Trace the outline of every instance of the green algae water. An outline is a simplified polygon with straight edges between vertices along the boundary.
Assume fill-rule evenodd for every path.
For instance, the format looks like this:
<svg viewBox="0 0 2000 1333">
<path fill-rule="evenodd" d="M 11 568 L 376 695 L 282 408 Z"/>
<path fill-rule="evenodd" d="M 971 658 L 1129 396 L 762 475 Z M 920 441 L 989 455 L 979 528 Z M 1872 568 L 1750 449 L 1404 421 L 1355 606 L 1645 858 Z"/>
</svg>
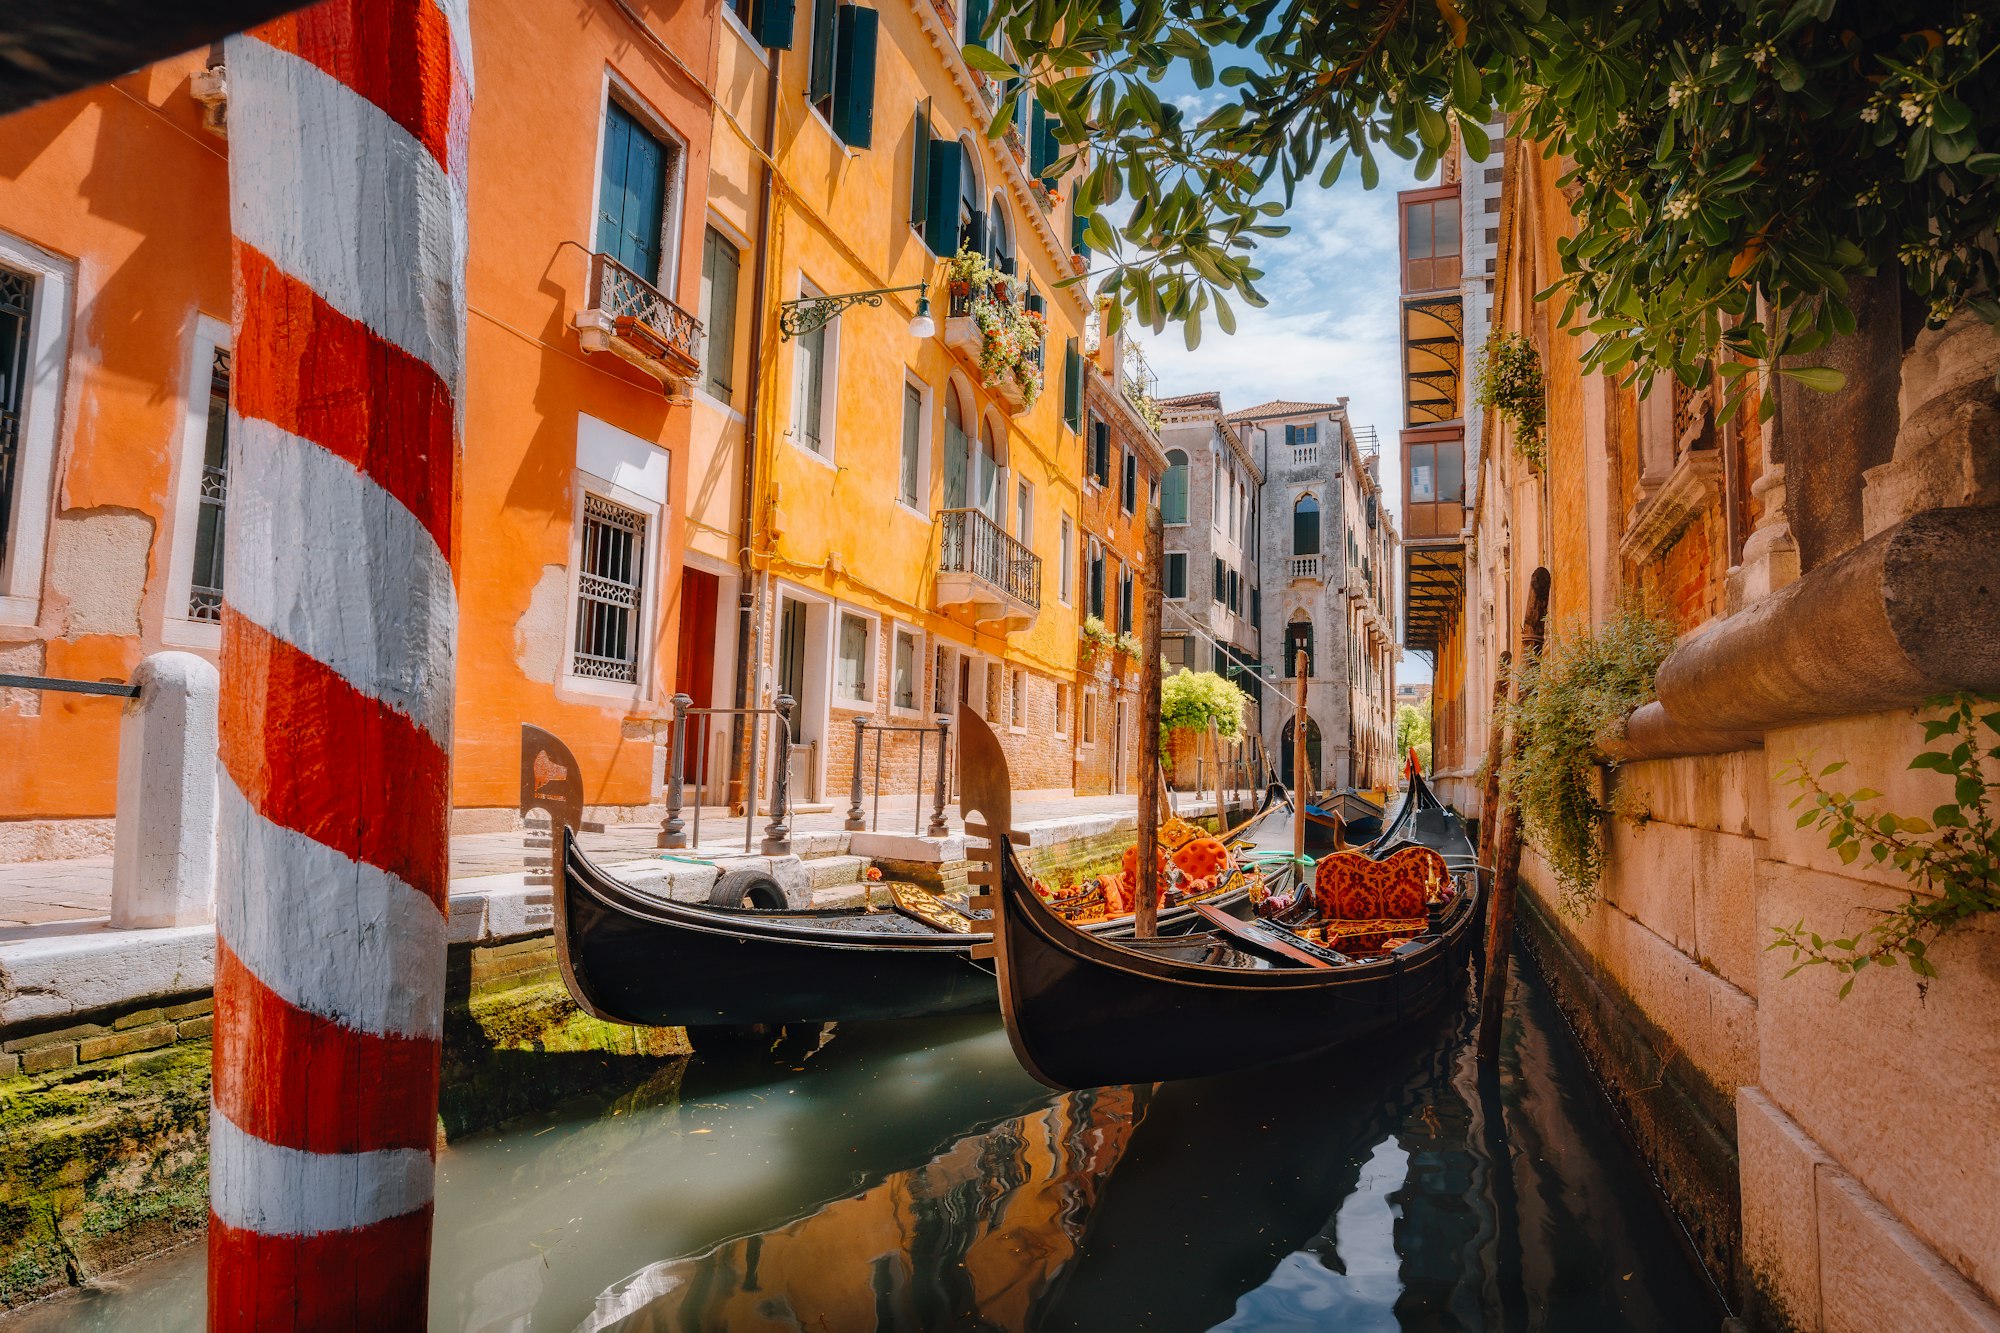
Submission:
<svg viewBox="0 0 2000 1333">
<path fill-rule="evenodd" d="M 1380 1042 L 1224 1080 L 1053 1094 L 1021 1074 L 995 1020 L 966 1019 L 787 1034 L 778 1044 L 698 1056 L 618 1095 L 589 1097 L 453 1145 L 439 1159 L 431 1327 L 452 1330 L 1051 1330 L 1658 1330 L 1713 1330 L 1722 1314 L 1640 1166 L 1628 1153 L 1543 989 L 1516 971 L 1499 1077 L 1482 1076 L 1473 1058 L 1470 1006 Z M 205 1255 L 197 1245 L 0 1321 L 0 1332 L 199 1330 Z"/>
</svg>

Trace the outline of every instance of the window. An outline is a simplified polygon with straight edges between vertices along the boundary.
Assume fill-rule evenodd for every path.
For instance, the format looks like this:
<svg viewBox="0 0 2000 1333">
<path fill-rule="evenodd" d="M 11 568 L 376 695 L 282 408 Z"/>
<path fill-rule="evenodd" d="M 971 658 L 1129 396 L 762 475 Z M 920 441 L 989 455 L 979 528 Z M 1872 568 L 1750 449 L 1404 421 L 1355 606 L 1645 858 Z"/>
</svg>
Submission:
<svg viewBox="0 0 2000 1333">
<path fill-rule="evenodd" d="M 1160 492 L 1160 506 L 1163 524 L 1185 524 L 1188 520 L 1189 461 L 1186 452 L 1177 449 L 1166 452 L 1167 469 Z"/>
<path fill-rule="evenodd" d="M 576 597 L 576 627 L 571 672 L 586 679 L 638 683 L 646 525 L 646 515 L 596 495 L 585 494 Z"/>
<path fill-rule="evenodd" d="M 1095 688 L 1085 687 L 1082 698 L 1082 713 L 1080 742 L 1084 745 L 1091 745 L 1095 743 L 1096 733 L 1096 692 Z"/>
<path fill-rule="evenodd" d="M 1124 451 L 1122 462 L 1123 471 L 1122 486 L 1122 509 L 1127 514 L 1135 513 L 1137 501 L 1137 458 L 1129 449 Z"/>
<path fill-rule="evenodd" d="M 211 351 L 195 542 L 186 619 L 219 624 L 223 589 L 224 525 L 228 485 L 228 426 L 231 355 L 227 347 L 217 346 Z"/>
<path fill-rule="evenodd" d="M 1065 340 L 1064 379 L 1064 404 L 1063 419 L 1071 431 L 1081 431 L 1083 422 L 1082 393 L 1082 360 L 1075 337 Z"/>
<path fill-rule="evenodd" d="M 1016 537 L 1025 545 L 1032 545 L 1033 523 L 1033 486 L 1023 479 L 1017 483 L 1016 506 Z"/>
<path fill-rule="evenodd" d="M 1404 204 L 1404 289 L 1411 292 L 1441 289 L 1458 285 L 1460 272 L 1459 201 L 1455 188 L 1448 197 L 1427 201 L 1413 201 Z"/>
<path fill-rule="evenodd" d="M 668 209 L 670 185 L 677 185 L 678 150 L 646 127 L 633 111 L 614 99 L 606 104 L 598 204 L 597 249 L 663 292 L 672 286 L 672 266 L 676 249 L 668 232 L 674 215 Z"/>
<path fill-rule="evenodd" d="M 841 703 L 866 704 L 872 696 L 872 623 L 868 618 L 843 610 L 839 617 L 836 659 L 836 697 Z"/>
<path fill-rule="evenodd" d="M 816 455 L 828 459 L 833 458 L 836 392 L 836 378 L 833 368 L 838 348 L 839 316 L 824 325 L 793 340 L 795 364 L 795 394 L 792 435 L 794 442 Z M 809 283 L 801 285 L 801 297 L 814 297 L 822 294 Z"/>
<path fill-rule="evenodd" d="M 1093 537 L 1089 549 L 1089 570 L 1088 615 L 1103 619 L 1105 611 L 1105 564 L 1102 549 Z"/>
<path fill-rule="evenodd" d="M 988 417 L 980 426 L 980 449 L 974 460 L 976 468 L 974 492 L 974 503 L 995 525 L 1004 529 L 1004 510 L 1005 498 L 1001 480 L 1002 454 L 992 418 Z"/>
<path fill-rule="evenodd" d="M 1056 700 L 1054 724 L 1054 734 L 1059 737 L 1066 737 L 1069 733 L 1069 721 L 1071 686 L 1059 681 L 1056 685 Z"/>
<path fill-rule="evenodd" d="M 1065 514 L 1060 517 L 1058 597 L 1063 605 L 1072 605 L 1071 583 L 1074 572 L 1074 536 L 1072 524 L 1069 515 Z"/>
<path fill-rule="evenodd" d="M 921 509 L 922 450 L 925 419 L 925 395 L 919 385 L 906 381 L 904 385 L 902 440 L 898 497 L 900 502 L 912 508 Z"/>
<path fill-rule="evenodd" d="M 957 509 L 968 507 L 968 470 L 970 443 L 962 399 L 956 385 L 948 385 L 945 422 L 944 484 L 944 508 Z"/>
<path fill-rule="evenodd" d="M 1261 601 L 1259 589 L 1252 587 L 1249 592 L 1249 618 L 1253 625 L 1261 625 Z"/>
<path fill-rule="evenodd" d="M 1119 611 L 1119 627 L 1121 632 L 1131 633 L 1137 629 L 1133 617 L 1134 577 L 1131 569 L 1121 566 L 1118 585 Z"/>
<path fill-rule="evenodd" d="M 1226 575 L 1227 593 L 1226 604 L 1232 612 L 1238 611 L 1240 606 L 1239 589 L 1239 576 L 1237 570 L 1229 569 Z"/>
<path fill-rule="evenodd" d="M 937 714 L 948 715 L 952 712 L 957 654 L 943 644 L 939 644 L 933 649 L 933 678 L 932 711 Z"/>
<path fill-rule="evenodd" d="M 1000 194 L 996 193 L 991 198 L 987 214 L 986 255 L 993 268 L 1002 273 L 1012 274 L 1015 270 L 1015 259 L 1006 206 Z"/>
<path fill-rule="evenodd" d="M 1027 676 L 1025 670 L 1017 668 L 1011 672 L 1010 691 L 1010 724 L 1014 730 L 1025 730 L 1028 723 L 1027 696 Z"/>
<path fill-rule="evenodd" d="M 1296 678 L 1298 656 L 1302 651 L 1306 656 L 1306 673 L 1309 679 L 1313 672 L 1314 635 L 1312 625 L 1307 621 L 1294 620 L 1286 626 L 1283 673 L 1286 678 Z"/>
<path fill-rule="evenodd" d="M 1164 555 L 1164 577 L 1163 590 L 1165 598 L 1182 601 L 1187 595 L 1187 553 L 1175 552 Z"/>
<path fill-rule="evenodd" d="M 1464 468 L 1464 443 L 1459 437 L 1409 441 L 1405 447 L 1405 513 L 1411 538 L 1458 534 L 1463 524 Z"/>
<path fill-rule="evenodd" d="M 1180 635 L 1162 636 L 1161 643 L 1162 656 L 1168 668 L 1175 670 L 1185 670 L 1190 668 L 1190 640 L 1188 636 Z"/>
<path fill-rule="evenodd" d="M 732 402 L 733 390 L 734 340 L 741 255 L 738 247 L 712 225 L 705 233 L 699 316 L 706 331 L 703 346 L 703 387 L 708 394 L 724 403 Z"/>
<path fill-rule="evenodd" d="M 1099 486 L 1109 487 L 1110 481 L 1110 445 L 1108 424 L 1092 416 L 1089 420 L 1088 443 L 1090 450 L 1090 474 Z"/>
<path fill-rule="evenodd" d="M 1294 447 L 1316 444 L 1318 439 L 1316 423 L 1301 425 L 1285 425 L 1285 438 L 1287 445 Z"/>
<path fill-rule="evenodd" d="M 1219 604 L 1224 602 L 1226 589 L 1225 587 L 1226 569 L 1224 561 L 1217 556 L 1213 562 L 1213 577 L 1212 600 Z"/>
<path fill-rule="evenodd" d="M 1320 551 L 1320 509 L 1317 500 L 1312 495 L 1304 495 L 1294 503 L 1293 555 L 1317 555 Z"/>
<path fill-rule="evenodd" d="M 920 646 L 917 632 L 911 628 L 899 625 L 894 629 L 892 657 L 891 703 L 893 709 L 905 712 L 914 712 L 918 710 L 921 668 Z"/>
</svg>

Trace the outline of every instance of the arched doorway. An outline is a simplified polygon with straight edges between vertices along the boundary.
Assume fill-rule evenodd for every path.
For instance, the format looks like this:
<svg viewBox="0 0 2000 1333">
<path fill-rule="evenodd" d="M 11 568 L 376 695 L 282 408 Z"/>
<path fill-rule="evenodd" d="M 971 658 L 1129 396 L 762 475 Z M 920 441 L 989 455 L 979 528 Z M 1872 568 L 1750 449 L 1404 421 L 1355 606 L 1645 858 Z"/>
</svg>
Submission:
<svg viewBox="0 0 2000 1333">
<path fill-rule="evenodd" d="M 1309 792 L 1319 790 L 1318 777 L 1322 770 L 1321 759 L 1321 734 L 1317 722 L 1308 717 L 1306 733 L 1306 761 L 1309 779 L 1305 786 Z M 1294 778 L 1295 735 L 1296 718 L 1287 720 L 1282 731 L 1280 761 L 1282 782 L 1289 789 L 1296 789 Z"/>
</svg>

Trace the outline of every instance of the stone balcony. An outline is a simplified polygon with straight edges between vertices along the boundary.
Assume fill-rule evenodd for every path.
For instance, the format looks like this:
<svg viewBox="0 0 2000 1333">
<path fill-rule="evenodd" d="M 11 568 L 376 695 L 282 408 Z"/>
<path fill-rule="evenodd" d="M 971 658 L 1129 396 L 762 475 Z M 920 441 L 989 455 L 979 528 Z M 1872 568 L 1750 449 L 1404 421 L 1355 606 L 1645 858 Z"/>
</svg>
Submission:
<svg viewBox="0 0 2000 1333">
<path fill-rule="evenodd" d="M 572 319 L 584 352 L 610 352 L 660 381 L 670 398 L 685 399 L 699 373 L 703 332 L 700 322 L 640 276 L 606 253 L 593 254 L 585 305 Z"/>
<path fill-rule="evenodd" d="M 940 609 L 966 608 L 978 624 L 997 622 L 1005 633 L 1025 628 L 1034 622 L 1040 606 L 1041 559 L 978 509 L 946 509 L 939 514 L 940 554 L 935 598 Z"/>
</svg>

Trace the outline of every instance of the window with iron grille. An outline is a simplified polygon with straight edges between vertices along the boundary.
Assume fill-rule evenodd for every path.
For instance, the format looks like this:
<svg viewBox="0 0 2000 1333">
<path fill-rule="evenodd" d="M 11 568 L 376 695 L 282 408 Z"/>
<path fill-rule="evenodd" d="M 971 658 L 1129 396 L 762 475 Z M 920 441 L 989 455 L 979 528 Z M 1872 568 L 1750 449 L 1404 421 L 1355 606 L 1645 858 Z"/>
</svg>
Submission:
<svg viewBox="0 0 2000 1333">
<path fill-rule="evenodd" d="M 638 673 L 646 516 L 595 495 L 585 495 L 577 593 L 576 632 L 571 673 L 589 679 L 637 683 Z"/>
<path fill-rule="evenodd" d="M 23 442 L 23 420 L 29 365 L 29 338 L 35 280 L 29 275 L 0 267 L 0 559 L 6 555 L 13 498 Z"/>
<path fill-rule="evenodd" d="M 215 347 L 212 358 L 193 565 L 187 615 L 190 620 L 219 623 L 223 588 L 225 518 L 228 487 L 228 411 L 231 361 L 229 348 Z"/>
</svg>

